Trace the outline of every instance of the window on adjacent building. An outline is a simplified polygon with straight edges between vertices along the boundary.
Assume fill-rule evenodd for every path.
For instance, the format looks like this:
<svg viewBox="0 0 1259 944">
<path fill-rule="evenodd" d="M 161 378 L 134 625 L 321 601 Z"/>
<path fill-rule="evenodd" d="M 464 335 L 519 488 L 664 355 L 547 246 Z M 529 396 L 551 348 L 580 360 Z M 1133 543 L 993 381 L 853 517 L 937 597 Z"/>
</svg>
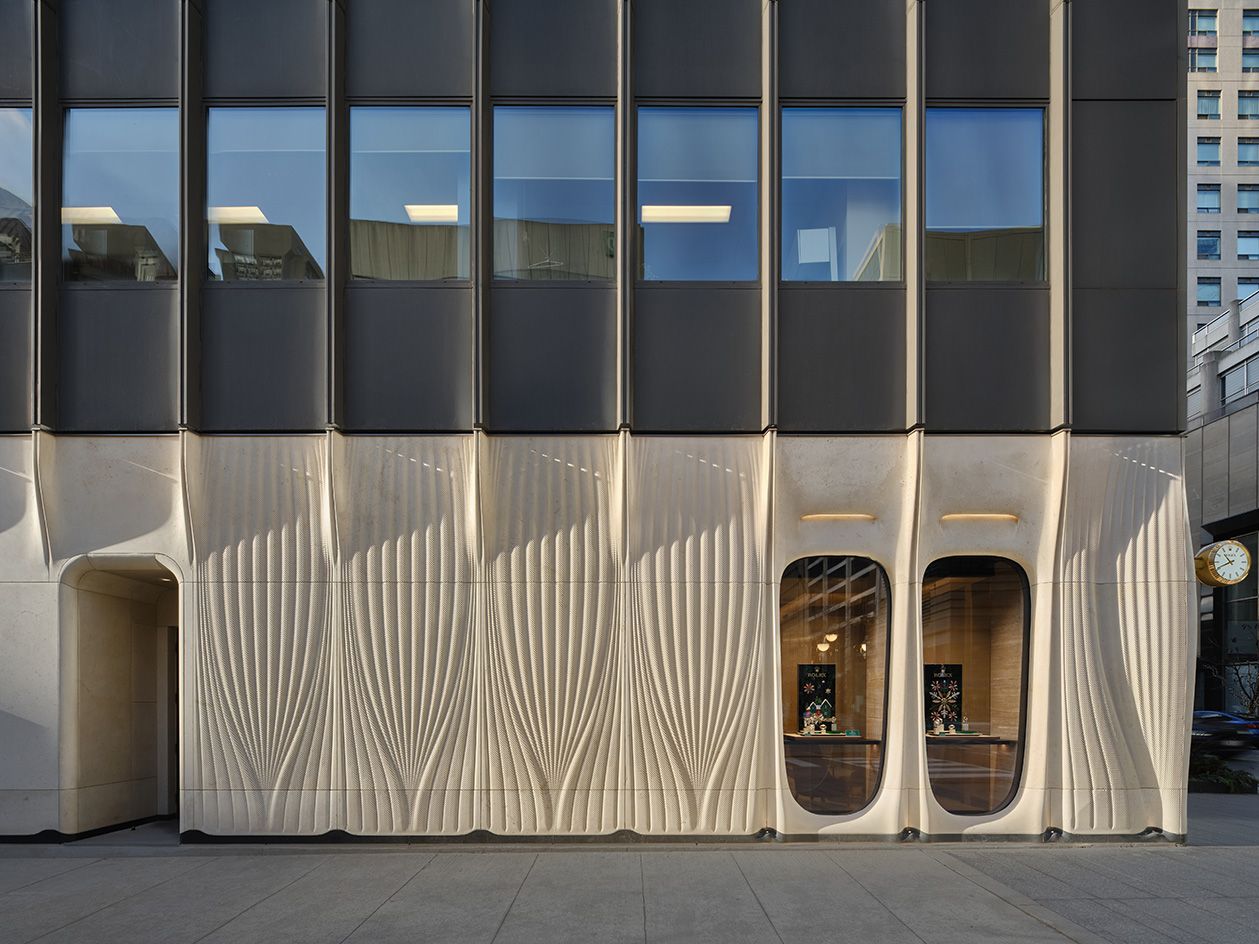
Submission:
<svg viewBox="0 0 1259 944">
<path fill-rule="evenodd" d="M 1239 90 L 1238 95 L 1238 112 L 1239 120 L 1259 120 L 1259 90 Z"/>
<path fill-rule="evenodd" d="M 780 584 L 780 640 L 783 678 L 782 731 L 788 784 L 796 801 L 808 812 L 826 815 L 850 814 L 866 807 L 874 797 L 883 765 L 890 623 L 890 585 L 882 566 L 866 558 L 833 556 L 801 558 L 787 566 Z"/>
<path fill-rule="evenodd" d="M 1220 162 L 1220 137 L 1198 137 L 1197 142 L 1197 164 L 1201 166 L 1218 166 Z"/>
<path fill-rule="evenodd" d="M 1221 116 L 1221 92 L 1217 90 L 1199 90 L 1197 94 L 1197 117 L 1202 120 L 1219 120 Z"/>
<path fill-rule="evenodd" d="M 0 108 L 0 282 L 28 282 L 31 278 L 34 191 L 32 113 L 30 108 Z"/>
<path fill-rule="evenodd" d="M 1207 214 L 1216 214 L 1221 212 L 1220 189 L 1220 184 L 1197 184 L 1197 212 Z"/>
<path fill-rule="evenodd" d="M 759 273 L 758 188 L 758 125 L 756 108 L 692 107 L 642 107 L 638 109 L 638 183 L 637 210 L 640 229 L 640 277 L 646 280 L 695 281 L 755 281 Z"/>
<path fill-rule="evenodd" d="M 207 213 L 210 277 L 226 281 L 323 280 L 326 254 L 325 113 L 321 107 L 218 107 L 209 109 L 207 137 Z"/>
<path fill-rule="evenodd" d="M 782 278 L 786 281 L 881 281 L 901 279 L 901 109 L 849 108 L 784 108 L 782 115 Z"/>
<path fill-rule="evenodd" d="M 1243 300 L 1247 299 L 1259 291 L 1259 277 L 1240 277 L 1238 280 L 1238 297 Z"/>
<path fill-rule="evenodd" d="M 1221 279 L 1216 277 L 1199 277 L 1197 281 L 1197 306 L 1202 307 L 1215 307 L 1221 305 Z"/>
<path fill-rule="evenodd" d="M 1248 9 L 1243 11 L 1242 18 L 1242 31 L 1244 36 L 1252 36 L 1259 35 L 1259 9 Z"/>
<path fill-rule="evenodd" d="M 1212 231 L 1198 230 L 1197 235 L 1197 258 L 1201 260 L 1219 260 L 1221 256 L 1221 231 Z"/>
<path fill-rule="evenodd" d="M 615 278 L 615 116 L 611 106 L 495 106 L 494 113 L 493 273 L 499 279 L 558 281 L 610 280 Z"/>
<path fill-rule="evenodd" d="M 924 718 L 928 775 L 934 797 L 949 813 L 984 814 L 1002 809 L 1014 795 L 1019 777 L 1027 679 L 1027 638 L 1029 630 L 1029 595 L 1027 577 L 1014 562 L 994 557 L 967 556 L 939 559 L 926 568 L 921 587 Z"/>
<path fill-rule="evenodd" d="M 926 212 L 926 278 L 935 281 L 1041 281 L 1044 277 L 1044 114 L 1040 108 L 927 108 L 925 188 Z"/>
<path fill-rule="evenodd" d="M 1190 35 L 1216 35 L 1218 18 L 1216 10 L 1197 9 L 1189 11 L 1190 21 Z"/>
<path fill-rule="evenodd" d="M 1254 49 L 1246 48 L 1242 50 L 1242 69 L 1243 73 L 1252 73 L 1259 72 L 1259 49 Z"/>
<path fill-rule="evenodd" d="M 1246 389 L 1245 363 L 1220 374 L 1222 402 L 1227 403 L 1243 395 Z"/>
<path fill-rule="evenodd" d="M 1259 231 L 1239 231 L 1237 239 L 1237 259 L 1242 260 L 1259 260 Z"/>
<path fill-rule="evenodd" d="M 1238 138 L 1238 156 L 1237 163 L 1241 166 L 1259 166 L 1259 138 Z"/>
<path fill-rule="evenodd" d="M 171 108 L 77 108 L 66 111 L 61 215 L 63 272 L 66 281 L 168 281 L 177 278 L 179 243 L 179 110 Z"/>
<path fill-rule="evenodd" d="M 1259 184 L 1238 184 L 1237 209 L 1238 213 L 1246 214 L 1259 213 Z"/>
<path fill-rule="evenodd" d="M 467 107 L 353 107 L 350 112 L 350 248 L 351 276 L 358 279 L 419 281 L 469 278 L 469 244 L 471 156 L 470 151 L 470 113 Z"/>
<path fill-rule="evenodd" d="M 1217 71 L 1217 54 L 1215 49 L 1201 48 L 1190 48 L 1189 53 L 1189 71 L 1196 72 L 1213 73 Z"/>
<path fill-rule="evenodd" d="M 1187 415 L 1190 419 L 1201 414 L 1201 409 L 1202 393 L 1201 388 L 1196 388 L 1188 392 L 1187 399 Z"/>
</svg>

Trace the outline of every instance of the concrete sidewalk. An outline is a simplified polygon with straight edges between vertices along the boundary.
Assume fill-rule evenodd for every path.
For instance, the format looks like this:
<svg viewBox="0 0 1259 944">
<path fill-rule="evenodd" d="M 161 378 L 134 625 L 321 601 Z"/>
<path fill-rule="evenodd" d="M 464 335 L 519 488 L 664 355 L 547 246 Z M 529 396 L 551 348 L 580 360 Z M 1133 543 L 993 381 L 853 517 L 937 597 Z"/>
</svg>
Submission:
<svg viewBox="0 0 1259 944">
<path fill-rule="evenodd" d="M 862 846 L 799 844 L 627 846 L 174 846 L 169 831 L 153 827 L 62 846 L 0 846 L 0 942 L 123 942 L 127 944 L 407 942 L 755 942 L 959 942 L 1259 942 L 1259 797 L 1192 797 L 1190 845 L 1047 847 L 993 844 Z"/>
</svg>

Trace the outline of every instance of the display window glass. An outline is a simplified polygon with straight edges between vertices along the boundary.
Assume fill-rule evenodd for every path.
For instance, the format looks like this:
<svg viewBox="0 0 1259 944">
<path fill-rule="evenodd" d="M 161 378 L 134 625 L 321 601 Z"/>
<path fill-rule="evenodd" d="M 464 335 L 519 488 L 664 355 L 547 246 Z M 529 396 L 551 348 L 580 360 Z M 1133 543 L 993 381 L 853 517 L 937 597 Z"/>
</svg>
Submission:
<svg viewBox="0 0 1259 944">
<path fill-rule="evenodd" d="M 782 689 L 782 729 L 788 786 L 798 803 L 809 812 L 828 815 L 855 813 L 869 804 L 878 788 L 884 757 L 888 647 L 890 624 L 890 589 L 884 568 L 870 559 L 844 556 L 823 556 L 798 559 L 785 569 L 780 586 L 780 626 Z"/>
<path fill-rule="evenodd" d="M 33 241 L 34 192 L 32 111 L 28 108 L 0 108 L 0 282 L 30 282 Z"/>
<path fill-rule="evenodd" d="M 935 799 L 949 812 L 964 814 L 994 813 L 1007 805 L 1017 788 L 1023 740 L 1029 605 L 1028 580 L 1015 563 L 997 557 L 968 557 L 938 559 L 927 568 L 922 587 L 923 679 L 924 724 L 929 778 Z"/>
</svg>

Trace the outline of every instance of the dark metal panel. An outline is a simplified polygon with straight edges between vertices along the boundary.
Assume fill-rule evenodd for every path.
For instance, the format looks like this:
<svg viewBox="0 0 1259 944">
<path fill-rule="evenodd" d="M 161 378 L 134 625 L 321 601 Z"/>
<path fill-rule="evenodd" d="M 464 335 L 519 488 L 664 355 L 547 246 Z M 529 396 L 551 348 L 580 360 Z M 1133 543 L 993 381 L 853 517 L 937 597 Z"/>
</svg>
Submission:
<svg viewBox="0 0 1259 944">
<path fill-rule="evenodd" d="M 247 287 L 208 286 L 204 292 L 201 334 L 202 366 L 202 429 L 209 431 L 288 431 L 323 430 L 326 425 L 326 354 L 327 342 L 325 292 L 321 286 Z"/>
<path fill-rule="evenodd" d="M 1174 99 L 1183 92 L 1184 75 L 1176 66 L 1184 39 L 1180 31 L 1184 0 L 1079 0 L 1070 4 L 1072 95 L 1077 99 Z"/>
<path fill-rule="evenodd" d="M 1254 511 L 1257 505 L 1259 481 L 1257 477 L 1256 451 L 1257 445 L 1259 407 L 1252 406 L 1229 416 L 1229 445 L 1228 514 L 1232 516 Z"/>
<path fill-rule="evenodd" d="M 28 431 L 33 424 L 33 388 L 31 291 L 27 290 L 0 290 L 0 432 Z"/>
<path fill-rule="evenodd" d="M 633 0 L 635 94 L 639 97 L 726 97 L 759 98 L 761 93 L 761 0 Z"/>
<path fill-rule="evenodd" d="M 1228 516 L 1228 476 L 1229 470 L 1228 453 L 1229 439 L 1227 418 L 1203 427 L 1202 433 L 1202 522 L 1208 525 Z"/>
<path fill-rule="evenodd" d="M 633 393 L 632 426 L 642 432 L 759 432 L 761 409 L 761 299 L 759 289 L 703 286 L 638 287 L 636 291 L 632 348 Z"/>
<path fill-rule="evenodd" d="M 59 317 L 59 414 L 57 430 L 74 432 L 171 432 L 179 426 L 179 303 L 177 290 L 172 287 L 122 289 L 66 289 L 62 293 Z"/>
<path fill-rule="evenodd" d="M 486 324 L 486 372 L 487 394 L 485 426 L 492 431 L 611 431 L 616 429 L 616 297 L 612 287 L 561 286 L 556 288 L 500 286 L 491 289 Z"/>
<path fill-rule="evenodd" d="M 180 0 L 60 0 L 62 95 L 68 99 L 102 98 L 171 99 L 179 96 Z"/>
<path fill-rule="evenodd" d="M 475 0 L 353 0 L 348 9 L 347 93 L 352 96 L 434 96 L 469 97 L 473 94 L 475 59 Z"/>
<path fill-rule="evenodd" d="M 925 5 L 925 25 L 926 97 L 940 99 L 1047 99 L 1049 95 L 1049 23 L 1050 3 L 1045 0 L 933 0 Z"/>
<path fill-rule="evenodd" d="M 1180 400 L 1185 396 L 1183 359 L 1179 356 L 1178 334 L 1186 329 L 1175 289 L 1078 289 L 1073 292 L 1071 337 L 1073 428 L 1078 431 L 1168 433 L 1179 432 Z"/>
<path fill-rule="evenodd" d="M 182 25 L 182 46 L 184 61 L 181 80 L 180 136 L 181 142 L 181 217 L 184 221 L 201 220 L 206 206 L 206 128 L 204 102 L 203 36 L 204 19 L 201 7 L 202 0 L 190 0 L 185 4 Z M 180 284 L 182 316 L 182 359 L 181 424 L 189 428 L 200 428 L 201 307 L 203 285 L 206 279 L 206 265 L 185 265 L 181 272 Z M 181 226 L 181 260 L 203 260 L 207 258 L 207 228 L 199 224 Z"/>
<path fill-rule="evenodd" d="M 1049 290 L 1043 288 L 927 288 L 925 320 L 925 416 L 928 429 L 950 431 L 1037 431 L 1049 428 L 1050 366 Z"/>
<path fill-rule="evenodd" d="M 205 95 L 216 98 L 273 97 L 324 97 L 326 90 L 327 0 L 209 0 L 204 10 Z"/>
<path fill-rule="evenodd" d="M 549 0 L 545 4 L 534 0 L 494 0 L 490 8 L 491 93 L 497 96 L 616 96 L 616 0 Z"/>
<path fill-rule="evenodd" d="M 351 430 L 392 430 L 425 431 L 471 430 L 474 417 L 474 352 L 473 293 L 471 288 L 354 286 L 347 288 L 344 364 L 344 428 Z"/>
<path fill-rule="evenodd" d="M 779 291 L 778 396 L 778 428 L 793 432 L 830 432 L 904 430 L 906 417 L 905 346 L 905 289 L 855 288 L 795 288 Z"/>
<path fill-rule="evenodd" d="M 779 3 L 780 95 L 784 98 L 902 98 L 906 93 L 906 4 L 893 2 L 836 2 L 832 0 L 785 0 Z"/>
<path fill-rule="evenodd" d="M 1178 252 L 1178 234 L 1184 229 L 1175 182 L 1178 178 L 1178 154 L 1182 147 L 1175 102 L 1089 102 L 1074 103 L 1072 144 L 1073 284 L 1079 288 L 1176 288 L 1183 261 Z"/>
<path fill-rule="evenodd" d="M 27 99 L 32 98 L 32 55 L 34 20 L 34 4 L 29 0 L 0 0 L 0 98 Z"/>
</svg>

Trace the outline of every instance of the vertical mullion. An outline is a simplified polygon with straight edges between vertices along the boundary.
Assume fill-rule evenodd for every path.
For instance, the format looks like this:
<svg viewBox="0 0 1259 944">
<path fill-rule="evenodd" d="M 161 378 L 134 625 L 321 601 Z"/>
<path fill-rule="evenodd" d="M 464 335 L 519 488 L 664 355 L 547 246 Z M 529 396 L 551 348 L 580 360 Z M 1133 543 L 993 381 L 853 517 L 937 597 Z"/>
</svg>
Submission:
<svg viewBox="0 0 1259 944">
<path fill-rule="evenodd" d="M 36 7 L 34 66 L 34 152 L 35 200 L 32 272 L 32 293 L 35 346 L 35 425 L 52 430 L 57 424 L 58 294 L 59 290 L 61 181 L 63 124 L 59 99 L 58 8 L 56 0 L 40 0 Z"/>
<path fill-rule="evenodd" d="M 778 409 L 777 368 L 778 306 L 780 214 L 779 185 L 779 147 L 781 115 L 779 107 L 778 58 L 778 1 L 772 0 L 763 8 L 762 27 L 762 98 L 760 130 L 761 157 L 760 166 L 760 229 L 762 306 L 761 377 L 761 427 L 765 429 L 776 426 Z"/>
<path fill-rule="evenodd" d="M 617 197 L 615 238 L 617 259 L 617 303 L 616 420 L 618 428 L 629 428 L 632 424 L 632 320 L 636 265 L 635 257 L 636 207 L 635 188 L 637 163 L 636 159 L 635 112 L 633 101 L 633 60 L 632 9 L 630 0 L 621 0 L 618 4 L 618 45 L 616 121 L 616 151 L 615 166 Z"/>
<path fill-rule="evenodd" d="M 487 376 L 485 366 L 487 305 L 489 300 L 488 283 L 492 276 L 491 248 L 492 226 L 492 164 L 490 157 L 492 142 L 492 112 L 489 101 L 489 18 L 491 12 L 488 0 L 473 0 L 476 4 L 476 44 L 474 90 L 472 117 L 473 181 L 470 201 L 472 232 L 470 242 L 471 270 L 474 286 L 474 427 L 480 430 L 484 426 Z"/>
<path fill-rule="evenodd" d="M 914 0 L 907 9 L 906 36 L 906 102 L 904 116 L 904 183 L 903 272 L 906 288 L 906 429 L 913 429 L 926 423 L 924 398 L 925 338 L 925 272 L 924 249 L 925 205 L 924 197 L 925 149 L 925 112 L 924 99 L 925 59 L 923 38 L 925 10 L 922 0 Z"/>
<path fill-rule="evenodd" d="M 329 0 L 326 108 L 327 135 L 328 249 L 327 317 L 328 425 L 339 429 L 344 421 L 344 355 L 346 288 L 349 264 L 349 112 L 346 99 L 346 12 L 342 0 Z"/>
<path fill-rule="evenodd" d="M 181 387 L 180 426 L 196 430 L 201 427 L 201 328 L 202 294 L 208 248 L 204 212 L 206 197 L 207 114 L 204 106 L 203 23 L 202 0 L 186 0 L 182 7 L 181 28 L 180 139 L 180 197 L 181 261 L 180 284 Z"/>
</svg>

